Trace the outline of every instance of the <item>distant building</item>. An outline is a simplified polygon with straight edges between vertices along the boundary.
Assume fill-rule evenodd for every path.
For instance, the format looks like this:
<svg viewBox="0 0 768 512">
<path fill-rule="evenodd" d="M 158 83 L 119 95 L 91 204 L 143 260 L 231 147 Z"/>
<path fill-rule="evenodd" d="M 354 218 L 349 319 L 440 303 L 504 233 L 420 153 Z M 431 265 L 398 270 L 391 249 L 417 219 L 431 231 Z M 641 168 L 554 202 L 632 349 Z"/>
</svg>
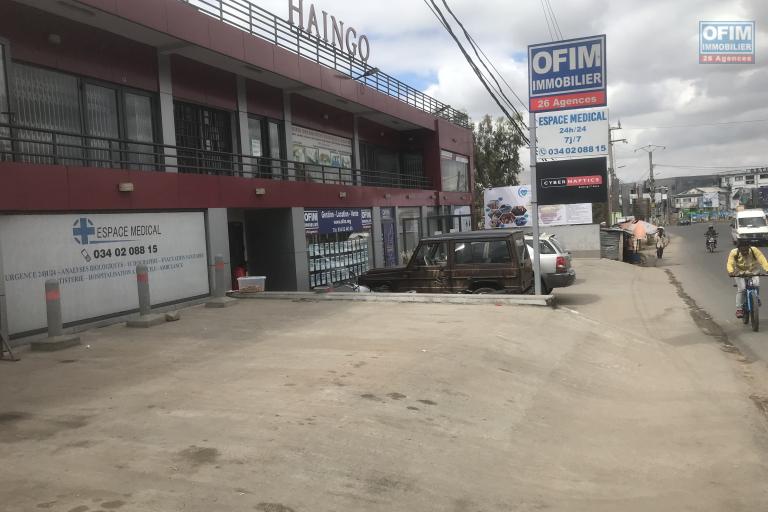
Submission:
<svg viewBox="0 0 768 512">
<path fill-rule="evenodd" d="M 725 172 L 719 174 L 720 182 L 720 186 L 724 188 L 735 189 L 745 188 L 754 189 L 761 187 L 768 187 L 768 168 L 763 167 L 761 168 L 756 168 Z"/>
</svg>

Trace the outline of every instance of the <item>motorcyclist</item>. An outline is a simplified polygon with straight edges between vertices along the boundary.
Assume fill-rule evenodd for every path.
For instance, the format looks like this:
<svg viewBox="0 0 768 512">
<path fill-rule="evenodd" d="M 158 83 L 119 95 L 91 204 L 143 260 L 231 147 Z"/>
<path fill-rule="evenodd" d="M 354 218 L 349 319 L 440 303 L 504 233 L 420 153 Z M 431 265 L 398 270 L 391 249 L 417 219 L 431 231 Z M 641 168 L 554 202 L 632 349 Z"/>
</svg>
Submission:
<svg viewBox="0 0 768 512">
<path fill-rule="evenodd" d="M 705 244 L 709 239 L 710 237 L 714 239 L 714 244 L 716 248 L 717 245 L 718 232 L 715 229 L 714 224 L 709 224 L 708 229 L 705 234 Z"/>
<path fill-rule="evenodd" d="M 730 276 L 735 278 L 737 289 L 736 301 L 737 305 L 736 314 L 736 318 L 743 318 L 744 313 L 743 309 L 746 284 L 745 277 L 738 277 L 743 273 L 752 274 L 759 272 L 761 266 L 763 271 L 768 272 L 768 261 L 759 249 L 750 245 L 749 241 L 740 239 L 737 243 L 738 247 L 734 249 L 730 252 L 727 264 L 727 270 Z M 755 286 L 759 286 L 759 278 L 754 276 L 753 283 Z"/>
</svg>

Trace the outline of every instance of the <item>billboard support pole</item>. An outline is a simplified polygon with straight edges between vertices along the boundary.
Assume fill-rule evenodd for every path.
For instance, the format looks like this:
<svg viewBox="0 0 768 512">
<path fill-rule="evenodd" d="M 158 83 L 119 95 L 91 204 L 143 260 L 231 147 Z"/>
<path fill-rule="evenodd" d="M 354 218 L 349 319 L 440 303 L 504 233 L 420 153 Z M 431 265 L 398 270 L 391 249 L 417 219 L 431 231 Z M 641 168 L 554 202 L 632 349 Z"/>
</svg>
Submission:
<svg viewBox="0 0 768 512">
<path fill-rule="evenodd" d="M 531 199 L 533 230 L 533 244 L 532 242 L 533 254 L 534 286 L 535 295 L 541 295 L 542 290 L 541 283 L 540 260 L 540 238 L 539 215 L 536 170 L 536 160 L 537 156 L 536 147 L 536 120 L 535 113 L 531 111 L 529 115 L 530 176 L 531 184 Z"/>
</svg>

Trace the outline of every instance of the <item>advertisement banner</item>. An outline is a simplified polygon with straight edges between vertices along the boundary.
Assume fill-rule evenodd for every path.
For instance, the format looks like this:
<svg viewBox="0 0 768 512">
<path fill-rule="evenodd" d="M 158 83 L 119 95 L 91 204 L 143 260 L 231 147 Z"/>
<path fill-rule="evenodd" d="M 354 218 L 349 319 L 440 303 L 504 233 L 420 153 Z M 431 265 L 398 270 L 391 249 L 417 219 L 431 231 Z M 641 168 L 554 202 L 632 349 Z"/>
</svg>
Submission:
<svg viewBox="0 0 768 512">
<path fill-rule="evenodd" d="M 603 157 L 543 162 L 537 163 L 537 192 L 540 205 L 584 203 L 599 203 L 607 201 L 607 159 Z"/>
<path fill-rule="evenodd" d="M 719 64 L 723 63 L 742 64 L 753 64 L 755 60 L 755 21 L 699 21 L 699 64 Z"/>
<path fill-rule="evenodd" d="M 606 93 L 606 35 L 587 37 L 533 45 L 528 46 L 529 90 L 529 112 L 537 112 L 605 106 L 607 102 Z"/>
<path fill-rule="evenodd" d="M 352 232 L 361 232 L 369 230 L 372 225 L 372 215 L 370 209 L 305 209 L 304 215 L 305 225 L 305 232 L 308 234 L 326 234 Z"/>
<path fill-rule="evenodd" d="M 708 192 L 702 194 L 701 203 L 701 208 L 709 208 L 716 209 L 720 207 L 719 194 L 718 192 Z"/>
<path fill-rule="evenodd" d="M 0 216 L 0 255 L 2 259 L 7 301 L 9 333 L 16 334 L 44 329 L 46 325 L 46 310 L 44 296 L 44 282 L 49 279 L 57 279 L 61 285 L 63 322 L 69 323 L 127 312 L 138 308 L 135 268 L 139 263 L 149 266 L 152 305 L 207 295 L 209 291 L 207 254 L 204 216 L 202 212 L 179 213 L 158 213 L 15 215 Z"/>
<path fill-rule="evenodd" d="M 536 125 L 537 151 L 538 159 L 565 159 L 608 155 L 609 121 L 607 108 L 598 108 L 540 114 L 536 118 Z"/>
<path fill-rule="evenodd" d="M 484 190 L 484 213 L 485 229 L 521 227 L 532 227 L 530 192 L 530 185 L 491 188 Z M 548 205 L 539 207 L 539 220 L 541 226 L 552 226 L 576 224 L 592 224 L 592 204 L 586 202 L 585 204 L 559 205 Z"/>
</svg>

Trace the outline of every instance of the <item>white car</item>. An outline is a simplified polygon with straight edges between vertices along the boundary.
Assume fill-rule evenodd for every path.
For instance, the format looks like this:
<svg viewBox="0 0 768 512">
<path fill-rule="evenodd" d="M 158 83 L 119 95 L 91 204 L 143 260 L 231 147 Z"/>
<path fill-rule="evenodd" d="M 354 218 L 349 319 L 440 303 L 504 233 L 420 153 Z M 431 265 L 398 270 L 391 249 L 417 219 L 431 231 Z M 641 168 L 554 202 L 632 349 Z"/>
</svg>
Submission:
<svg viewBox="0 0 768 512">
<path fill-rule="evenodd" d="M 542 278 L 542 293 L 548 294 L 554 288 L 571 286 L 574 283 L 576 275 L 575 271 L 572 266 L 572 259 L 571 255 L 560 241 L 553 235 L 542 233 L 540 236 L 540 263 Z M 526 235 L 525 239 L 531 259 L 533 259 L 533 239 L 532 235 Z"/>
<path fill-rule="evenodd" d="M 754 245 L 763 244 L 768 244 L 768 219 L 765 212 L 761 209 L 749 209 L 736 212 L 736 218 L 731 225 L 731 234 L 734 245 L 740 240 L 747 240 Z"/>
</svg>

